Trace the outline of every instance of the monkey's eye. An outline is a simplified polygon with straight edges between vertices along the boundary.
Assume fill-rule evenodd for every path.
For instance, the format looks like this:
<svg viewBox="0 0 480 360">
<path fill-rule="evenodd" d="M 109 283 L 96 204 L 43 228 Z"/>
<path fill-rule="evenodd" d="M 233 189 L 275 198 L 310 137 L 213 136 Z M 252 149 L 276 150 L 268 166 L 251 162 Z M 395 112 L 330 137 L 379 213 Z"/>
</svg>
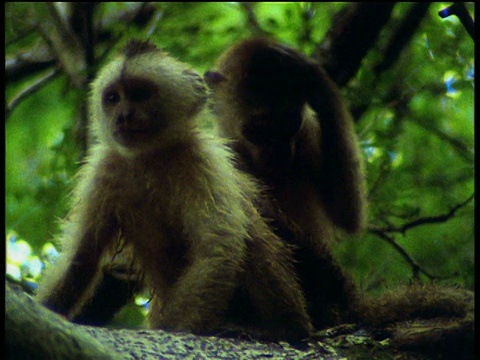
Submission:
<svg viewBox="0 0 480 360">
<path fill-rule="evenodd" d="M 106 104 L 110 105 L 114 105 L 120 102 L 120 95 L 117 91 L 113 90 L 111 91 L 107 91 L 103 96 L 103 103 Z"/>
</svg>

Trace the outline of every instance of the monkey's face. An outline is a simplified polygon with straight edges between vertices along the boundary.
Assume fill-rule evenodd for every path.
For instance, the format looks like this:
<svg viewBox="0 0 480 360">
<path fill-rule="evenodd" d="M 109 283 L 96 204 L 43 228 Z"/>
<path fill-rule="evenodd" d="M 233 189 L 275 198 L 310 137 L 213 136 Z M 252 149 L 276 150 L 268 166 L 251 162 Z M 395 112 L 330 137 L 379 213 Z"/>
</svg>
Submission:
<svg viewBox="0 0 480 360">
<path fill-rule="evenodd" d="M 237 101 L 241 103 L 241 135 L 244 141 L 254 146 L 249 146 L 254 162 L 265 171 L 269 169 L 277 171 L 290 167 L 294 157 L 296 138 L 303 122 L 303 115 L 306 102 L 305 87 L 295 74 L 287 74 L 285 69 L 276 67 L 273 72 L 269 69 L 263 69 L 263 62 L 250 69 L 244 81 L 237 85 Z"/>
<path fill-rule="evenodd" d="M 112 145 L 124 153 L 133 153 L 150 149 L 155 150 L 167 146 L 188 131 L 194 124 L 194 118 L 202 108 L 207 96 L 205 86 L 201 77 L 183 64 L 169 57 L 150 43 L 133 42 L 128 45 L 123 54 L 104 68 L 93 83 L 90 101 L 90 111 L 95 134 L 101 142 Z"/>
<path fill-rule="evenodd" d="M 266 170 L 271 169 L 277 171 L 290 166 L 295 154 L 295 147 L 296 139 L 302 123 L 303 115 L 302 107 L 284 104 L 281 106 L 245 107 L 246 112 L 243 118 L 242 130 L 241 130 L 243 142 L 250 151 L 255 164 L 261 168 Z"/>
<path fill-rule="evenodd" d="M 138 147 L 142 144 L 147 143 L 157 136 L 159 132 L 167 126 L 167 112 L 162 109 L 162 104 L 158 103 L 159 95 L 159 90 L 155 83 L 150 80 L 132 77 L 134 78 L 122 78 L 106 87 L 101 95 L 101 101 L 103 114 L 105 121 L 114 140 L 119 144 L 126 147 Z"/>
<path fill-rule="evenodd" d="M 291 96 L 278 87 L 263 81 L 260 87 L 255 83 L 247 89 L 244 83 L 235 83 L 232 79 L 217 72 L 210 71 L 204 74 L 206 80 L 212 90 L 213 100 L 213 110 L 220 119 L 218 126 L 223 135 L 240 143 L 249 154 L 254 164 L 265 171 L 271 169 L 276 171 L 289 167 L 295 154 L 295 141 L 303 121 L 303 112 L 305 100 L 298 96 L 298 93 Z"/>
</svg>

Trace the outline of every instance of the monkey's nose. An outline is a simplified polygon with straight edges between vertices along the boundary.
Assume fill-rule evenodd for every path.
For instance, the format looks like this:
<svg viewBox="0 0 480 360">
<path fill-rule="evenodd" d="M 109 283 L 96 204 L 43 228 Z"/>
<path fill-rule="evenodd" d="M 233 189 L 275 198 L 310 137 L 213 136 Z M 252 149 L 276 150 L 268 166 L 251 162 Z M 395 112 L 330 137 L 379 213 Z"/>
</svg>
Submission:
<svg viewBox="0 0 480 360">
<path fill-rule="evenodd" d="M 129 111 L 127 112 L 123 112 L 117 117 L 116 121 L 116 125 L 127 125 L 132 123 L 134 119 L 134 113 L 133 111 Z"/>
</svg>

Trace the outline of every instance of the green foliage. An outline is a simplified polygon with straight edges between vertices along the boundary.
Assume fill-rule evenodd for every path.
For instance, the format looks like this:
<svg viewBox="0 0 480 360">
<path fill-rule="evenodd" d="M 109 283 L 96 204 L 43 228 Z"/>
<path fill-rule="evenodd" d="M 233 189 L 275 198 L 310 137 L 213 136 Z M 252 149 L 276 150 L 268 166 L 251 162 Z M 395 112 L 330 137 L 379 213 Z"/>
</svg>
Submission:
<svg viewBox="0 0 480 360">
<path fill-rule="evenodd" d="M 382 32 L 377 46 L 368 53 L 359 72 L 343 91 L 353 110 L 360 109 L 357 127 L 365 154 L 370 204 L 370 225 L 399 227 L 416 219 L 446 214 L 474 193 L 473 157 L 474 43 L 456 17 L 441 19 L 436 12 L 450 4 L 434 3 L 411 41 L 391 68 L 378 75 L 374 70 L 398 22 L 402 20 L 410 6 L 404 3 L 395 6 L 392 20 Z M 10 115 L 6 123 L 6 232 L 13 229 L 31 244 L 36 251 L 57 232 L 56 219 L 65 216 L 67 208 L 66 200 L 72 177 L 78 166 L 80 151 L 74 137 L 75 117 L 82 103 L 81 91 L 74 90 L 63 75 L 23 101 Z M 110 33 L 111 42 L 98 44 L 95 54 L 104 61 L 124 42 L 133 37 L 149 38 L 177 58 L 191 64 L 200 72 L 212 68 L 216 58 L 235 41 L 257 33 L 249 21 L 247 10 L 239 3 L 154 3 L 157 13 L 146 26 L 134 25 L 131 20 L 118 20 L 115 16 L 139 5 L 134 3 L 102 3 L 96 7 L 95 20 L 104 23 Z M 438 223 L 426 224 L 407 230 L 404 236 L 394 233 L 395 240 L 422 268 L 438 277 L 473 287 L 473 200 L 456 212 L 454 217 Z M 279 40 L 310 54 L 331 27 L 333 16 L 346 4 L 318 3 L 251 3 L 259 28 Z M 412 280 L 412 270 L 396 249 L 375 235 L 368 233 L 359 239 L 344 241 L 334 245 L 336 253 L 343 264 L 350 269 L 363 288 L 370 289 L 389 287 Z M 41 41 L 38 33 L 28 31 L 32 22 L 32 9 L 29 3 L 9 3 L 6 7 L 6 58 L 20 54 L 25 46 Z M 7 83 L 6 94 L 7 102 L 33 79 L 29 78 Z"/>
<path fill-rule="evenodd" d="M 373 66 L 380 56 L 381 46 L 366 57 L 361 70 L 344 91 L 354 108 L 360 104 L 371 104 L 359 119 L 358 128 L 367 160 L 367 175 L 369 186 L 371 225 L 400 227 L 414 220 L 448 214 L 450 210 L 470 197 L 474 192 L 473 147 L 473 105 L 474 101 L 473 78 L 473 42 L 457 19 L 442 20 L 436 15 L 437 11 L 449 5 L 435 4 L 430 10 L 413 40 L 392 68 L 378 76 L 374 76 Z M 426 224 L 408 230 L 404 235 L 394 234 L 396 240 L 421 267 L 440 279 L 446 279 L 473 288 L 473 239 L 474 233 L 473 200 L 451 218 L 432 224 Z M 374 288 L 380 285 L 391 287 L 412 278 L 412 271 L 398 251 L 377 237 L 368 234 L 362 239 L 341 244 L 337 247 L 338 255 L 365 288 Z M 396 11 L 396 16 L 404 16 L 403 12 Z M 389 36 L 386 30 L 384 36 Z"/>
<path fill-rule="evenodd" d="M 64 216 L 66 212 L 66 199 L 70 181 L 77 168 L 79 152 L 72 138 L 72 110 L 75 102 L 69 97 L 62 96 L 62 81 L 56 81 L 48 85 L 34 96 L 29 97 L 16 109 L 6 124 L 6 219 L 7 229 L 14 229 L 31 242 L 33 246 L 37 249 L 55 233 L 57 219 Z"/>
</svg>

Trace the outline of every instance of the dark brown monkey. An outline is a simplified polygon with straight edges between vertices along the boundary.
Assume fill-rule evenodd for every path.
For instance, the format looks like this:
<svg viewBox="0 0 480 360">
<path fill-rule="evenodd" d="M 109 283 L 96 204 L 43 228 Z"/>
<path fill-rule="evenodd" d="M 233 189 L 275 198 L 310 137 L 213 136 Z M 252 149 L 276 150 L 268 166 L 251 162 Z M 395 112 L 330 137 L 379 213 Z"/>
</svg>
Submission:
<svg viewBox="0 0 480 360">
<path fill-rule="evenodd" d="M 270 204 L 265 208 L 266 215 L 274 217 L 278 235 L 297 246 L 296 256 L 298 273 L 308 300 L 310 313 L 316 327 L 322 327 L 338 323 L 348 318 L 355 306 L 355 290 L 353 284 L 342 271 L 331 254 L 329 248 L 336 226 L 354 234 L 362 229 L 365 219 L 365 206 L 364 183 L 359 149 L 350 116 L 336 87 L 320 66 L 297 52 L 267 39 L 250 39 L 236 44 L 222 55 L 218 61 L 216 72 L 206 72 L 205 77 L 213 92 L 214 111 L 217 117 L 220 135 L 233 141 L 233 148 L 241 157 L 240 167 L 260 179 L 269 189 Z"/>
<path fill-rule="evenodd" d="M 39 287 L 38 300 L 56 311 L 74 318 L 93 295 L 101 279 L 100 265 L 125 245 L 133 248 L 133 255 L 139 270 L 145 274 L 145 282 L 153 295 L 147 321 L 150 327 L 206 334 L 211 334 L 231 323 L 239 323 L 253 333 L 267 339 L 297 340 L 307 336 L 312 328 L 303 295 L 291 266 L 291 253 L 259 214 L 253 203 L 258 196 L 258 186 L 251 178 L 234 167 L 231 153 L 222 141 L 200 131 L 197 122 L 206 112 L 201 111 L 206 99 L 206 88 L 200 76 L 180 62 L 176 61 L 150 43 L 133 41 L 101 71 L 92 85 L 89 107 L 92 129 L 97 142 L 90 150 L 86 163 L 81 170 L 73 193 L 72 210 L 63 224 L 61 238 L 62 253 L 58 261 L 46 274 Z"/>
<path fill-rule="evenodd" d="M 357 321 L 369 324 L 377 324 L 418 317 L 428 318 L 436 316 L 463 316 L 469 310 L 465 298 L 472 297 L 471 293 L 443 288 L 418 286 L 394 291 L 378 299 L 367 298 L 358 293 L 353 283 L 332 257 L 329 244 L 337 227 L 349 233 L 359 233 L 364 226 L 366 215 L 365 188 L 360 153 L 351 117 L 335 84 L 317 63 L 294 50 L 267 39 L 254 38 L 239 42 L 224 53 L 217 62 L 217 70 L 205 73 L 205 78 L 213 92 L 213 106 L 220 134 L 233 141 L 232 147 L 241 157 L 239 167 L 261 180 L 268 188 L 268 199 L 262 203 L 264 215 L 273 218 L 277 234 L 285 241 L 295 245 L 296 270 L 307 299 L 309 312 L 316 327 L 320 328 L 348 321 Z"/>
</svg>

